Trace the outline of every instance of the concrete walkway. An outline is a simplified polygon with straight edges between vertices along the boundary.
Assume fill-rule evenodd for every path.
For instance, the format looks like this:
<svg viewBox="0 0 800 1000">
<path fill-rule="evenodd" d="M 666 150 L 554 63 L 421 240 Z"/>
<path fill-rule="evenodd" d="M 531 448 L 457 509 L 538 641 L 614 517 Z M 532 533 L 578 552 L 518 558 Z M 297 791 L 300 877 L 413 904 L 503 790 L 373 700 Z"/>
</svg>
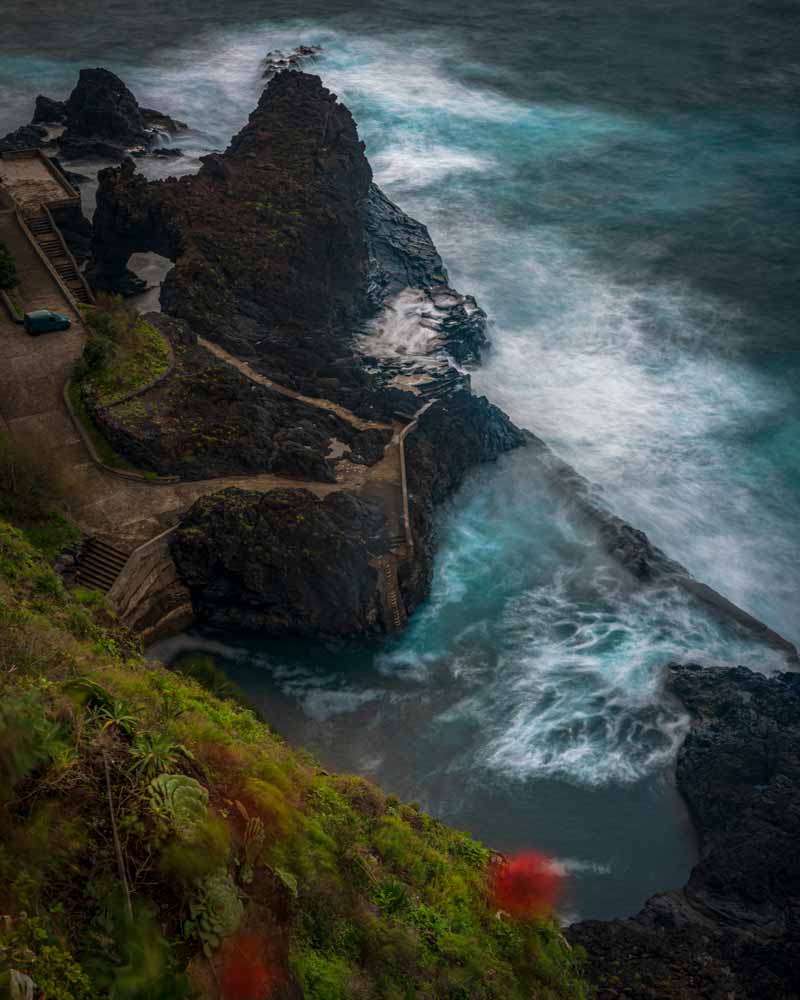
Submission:
<svg viewBox="0 0 800 1000">
<path fill-rule="evenodd" d="M 310 406 L 330 412 L 349 423 L 358 430 L 378 429 L 392 431 L 393 435 L 380 461 L 368 469 L 364 480 L 355 487 L 359 493 L 378 502 L 385 508 L 388 536 L 395 547 L 406 542 L 402 490 L 403 475 L 401 466 L 404 458 L 400 442 L 403 425 L 398 422 L 391 424 L 365 420 L 340 405 L 325 399 L 303 395 L 276 382 L 256 371 L 246 362 L 234 356 L 218 345 L 203 338 L 198 338 L 198 343 L 219 359 L 232 366 L 250 380 Z M 337 467 L 337 486 L 340 479 L 340 467 L 347 463 L 340 463 Z"/>
<path fill-rule="evenodd" d="M 232 355 L 220 346 L 199 336 L 198 343 L 215 356 L 229 364 L 250 380 L 303 403 L 333 413 L 359 430 L 377 429 L 394 430 L 394 426 L 384 423 L 364 420 L 345 408 L 331 401 L 317 397 L 306 396 L 284 386 L 257 372 L 246 362 Z"/>
</svg>

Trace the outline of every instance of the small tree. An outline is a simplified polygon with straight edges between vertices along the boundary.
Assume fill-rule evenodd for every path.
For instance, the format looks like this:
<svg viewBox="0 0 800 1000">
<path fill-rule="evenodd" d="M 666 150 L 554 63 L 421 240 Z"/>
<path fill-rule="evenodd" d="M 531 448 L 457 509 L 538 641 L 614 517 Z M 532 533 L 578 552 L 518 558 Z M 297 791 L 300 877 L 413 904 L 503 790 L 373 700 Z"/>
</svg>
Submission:
<svg viewBox="0 0 800 1000">
<path fill-rule="evenodd" d="M 9 252 L 4 244 L 0 241 L 0 289 L 5 290 L 9 290 L 17 285 L 18 279 L 16 267 L 14 259 Z"/>
</svg>

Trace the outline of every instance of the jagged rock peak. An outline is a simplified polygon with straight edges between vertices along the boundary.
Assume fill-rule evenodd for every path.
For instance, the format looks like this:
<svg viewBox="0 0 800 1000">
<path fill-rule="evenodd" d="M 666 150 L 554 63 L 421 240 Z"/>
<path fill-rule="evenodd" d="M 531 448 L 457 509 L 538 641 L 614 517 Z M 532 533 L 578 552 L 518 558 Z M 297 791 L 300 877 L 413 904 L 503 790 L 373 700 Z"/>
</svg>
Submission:
<svg viewBox="0 0 800 1000">
<path fill-rule="evenodd" d="M 361 175 L 363 189 L 362 196 L 366 197 L 371 171 L 364 155 L 364 144 L 359 140 L 356 125 L 350 112 L 323 84 L 320 77 L 302 72 L 286 70 L 275 75 L 263 92 L 245 127 L 233 138 L 224 155 L 236 157 L 244 156 L 257 151 L 284 165 L 305 158 L 313 151 L 328 152 L 337 148 L 351 159 Z"/>
<path fill-rule="evenodd" d="M 145 122 L 136 99 L 124 82 L 112 72 L 103 68 L 89 68 L 80 70 L 78 82 L 66 103 L 66 122 L 68 132 L 77 135 L 111 139 L 130 145 L 145 141 L 147 137 Z"/>
</svg>

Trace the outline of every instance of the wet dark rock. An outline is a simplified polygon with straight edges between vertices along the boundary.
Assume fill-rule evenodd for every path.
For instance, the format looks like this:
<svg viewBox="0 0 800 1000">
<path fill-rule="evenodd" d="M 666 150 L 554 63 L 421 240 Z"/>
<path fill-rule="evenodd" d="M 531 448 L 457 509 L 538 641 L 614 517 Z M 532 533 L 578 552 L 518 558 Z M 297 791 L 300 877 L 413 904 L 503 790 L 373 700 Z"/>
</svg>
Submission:
<svg viewBox="0 0 800 1000">
<path fill-rule="evenodd" d="M 351 115 L 315 77 L 289 71 L 273 78 L 245 128 L 235 137 L 224 154 L 205 157 L 198 175 L 148 184 L 128 163 L 118 170 L 101 172 L 95 221 L 95 255 L 109 280 L 123 271 L 129 253 L 150 248 L 176 262 L 162 289 L 162 308 L 239 355 L 268 361 L 271 375 L 307 385 L 320 367 L 350 354 L 348 341 L 360 305 L 367 258 L 359 211 L 372 177 Z"/>
<path fill-rule="evenodd" d="M 184 155 L 183 154 L 182 150 L 172 147 L 156 147 L 151 152 L 152 156 L 164 158 L 178 158 Z"/>
<path fill-rule="evenodd" d="M 370 259 L 370 295 L 374 308 L 378 308 L 390 297 L 407 288 L 427 289 L 448 284 L 448 275 L 442 260 L 432 241 L 426 226 L 410 217 L 388 198 L 376 185 L 371 184 L 364 206 L 364 222 Z"/>
<path fill-rule="evenodd" d="M 624 997 L 629 1000 L 691 1000 L 734 997 L 738 1000 L 796 1000 L 800 995 L 800 855 L 796 849 L 800 835 L 800 673 L 785 673 L 769 678 L 742 668 L 709 668 L 673 665 L 668 670 L 667 689 L 682 701 L 692 716 L 691 729 L 677 759 L 677 783 L 690 807 L 700 839 L 701 857 L 684 889 L 653 896 L 637 916 L 629 920 L 581 922 L 568 929 L 568 937 L 588 949 L 591 977 L 598 986 L 600 1000 Z"/>
<path fill-rule="evenodd" d="M 141 278 L 133 271 L 126 266 L 122 272 L 115 272 L 111 278 L 103 271 L 99 270 L 93 256 L 85 273 L 88 281 L 96 292 L 106 292 L 119 295 L 125 298 L 133 297 L 141 294 L 147 290 L 148 286 L 147 281 Z"/>
<path fill-rule="evenodd" d="M 394 296 L 406 289 L 420 289 L 428 295 L 438 328 L 442 348 L 460 364 L 479 363 L 481 353 L 488 343 L 486 315 L 471 296 L 463 296 L 450 287 L 447 271 L 425 225 L 411 218 L 389 199 L 376 185 L 372 183 L 364 208 L 364 225 L 369 253 L 368 298 L 371 306 L 376 313 Z"/>
<path fill-rule="evenodd" d="M 102 68 L 81 69 L 78 82 L 65 104 L 65 131 L 58 141 L 61 154 L 67 159 L 94 158 L 121 160 L 132 150 L 148 150 L 155 140 L 158 130 L 169 132 L 176 131 L 185 126 L 158 112 L 141 108 L 133 94 L 121 79 L 110 71 Z"/>
<path fill-rule="evenodd" d="M 54 100 L 42 95 L 36 97 L 34 114 L 32 120 L 32 124 L 65 124 L 67 117 L 67 111 L 66 102 Z"/>
<path fill-rule="evenodd" d="M 73 205 L 65 207 L 51 207 L 51 213 L 71 252 L 78 262 L 82 263 L 90 257 L 91 249 L 92 227 L 91 222 L 84 216 L 80 205 Z"/>
<path fill-rule="evenodd" d="M 13 151 L 31 148 L 40 148 L 48 143 L 48 129 L 36 123 L 22 126 L 0 139 L 0 152 Z"/>
<path fill-rule="evenodd" d="M 187 131 L 189 127 L 186 123 L 171 117 L 159 111 L 152 109 L 140 107 L 140 112 L 147 128 L 160 132 L 172 135 Z"/>
<path fill-rule="evenodd" d="M 322 51 L 322 47 L 318 45 L 301 45 L 286 53 L 280 50 L 273 50 L 267 53 L 264 60 L 264 69 L 262 75 L 263 79 L 270 79 L 280 72 L 290 70 L 300 70 L 307 62 L 312 61 Z"/>
<path fill-rule="evenodd" d="M 81 69 L 78 82 L 66 103 L 66 129 L 60 140 L 61 153 L 69 159 L 84 155 L 111 155 L 111 150 L 118 150 L 120 160 L 128 147 L 148 143 L 149 136 L 140 108 L 133 94 L 119 77 L 104 68 Z"/>
<path fill-rule="evenodd" d="M 363 635 L 381 630 L 381 614 L 374 559 L 388 550 L 383 511 L 378 503 L 343 492 L 333 493 L 322 499 L 305 489 L 284 489 L 261 494 L 232 489 L 198 501 L 180 525 L 171 547 L 180 575 L 191 591 L 194 608 L 203 620 L 215 626 L 243 628 L 272 636 L 301 635 Z"/>
</svg>

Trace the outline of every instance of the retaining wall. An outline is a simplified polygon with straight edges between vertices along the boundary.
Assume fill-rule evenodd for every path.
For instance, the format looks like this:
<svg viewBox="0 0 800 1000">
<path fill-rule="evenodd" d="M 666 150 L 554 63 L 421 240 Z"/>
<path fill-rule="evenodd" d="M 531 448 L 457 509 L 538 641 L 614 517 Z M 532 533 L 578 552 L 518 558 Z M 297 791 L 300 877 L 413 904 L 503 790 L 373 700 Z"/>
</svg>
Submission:
<svg viewBox="0 0 800 1000">
<path fill-rule="evenodd" d="M 191 623 L 193 616 L 189 592 L 179 579 L 170 549 L 170 539 L 176 527 L 171 527 L 133 551 L 108 594 L 108 599 L 124 624 L 142 635 L 146 642 L 167 629 L 178 630 Z"/>
</svg>

